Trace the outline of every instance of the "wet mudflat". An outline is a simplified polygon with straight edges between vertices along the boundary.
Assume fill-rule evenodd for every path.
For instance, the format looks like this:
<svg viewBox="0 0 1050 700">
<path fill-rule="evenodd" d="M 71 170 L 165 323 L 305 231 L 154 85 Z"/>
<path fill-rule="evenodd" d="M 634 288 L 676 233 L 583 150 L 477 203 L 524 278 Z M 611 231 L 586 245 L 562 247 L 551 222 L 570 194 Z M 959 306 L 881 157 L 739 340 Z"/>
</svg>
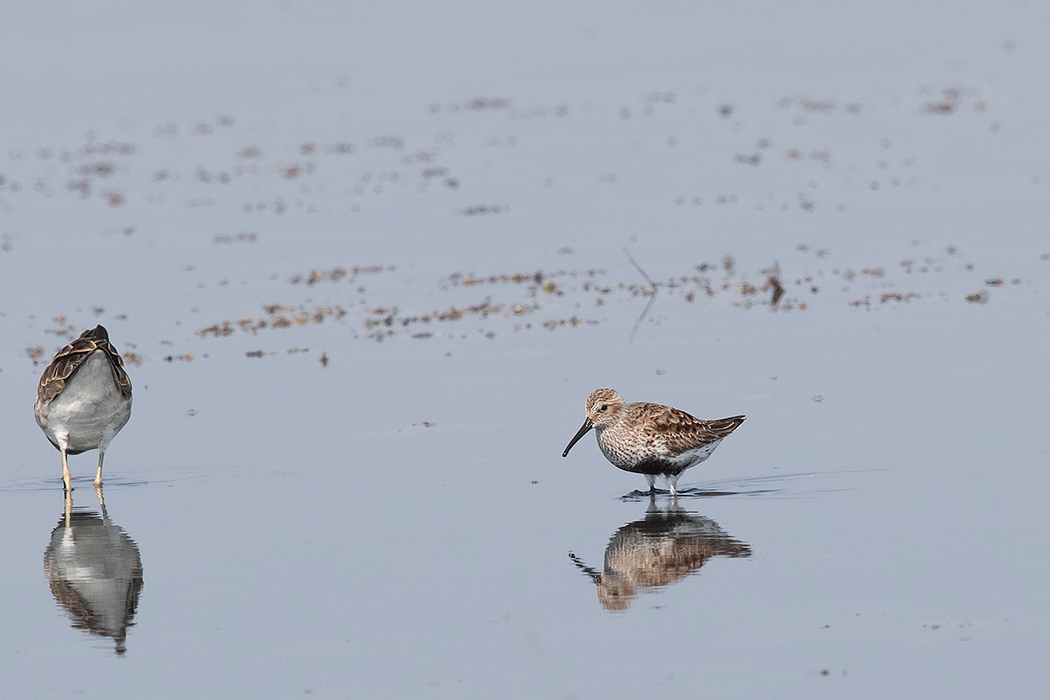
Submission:
<svg viewBox="0 0 1050 700">
<path fill-rule="evenodd" d="M 483 15 L 405 27 L 397 52 L 366 36 L 345 50 L 352 59 L 368 47 L 387 60 L 358 64 L 339 56 L 329 17 L 273 11 L 212 56 L 214 79 L 193 92 L 184 49 L 129 54 L 158 66 L 166 87 L 73 35 L 58 62 L 107 66 L 112 76 L 71 90 L 84 112 L 55 109 L 48 92 L 11 79 L 26 108 L 7 119 L 0 166 L 0 409 L 6 452 L 0 482 L 0 589 L 5 599 L 0 670 L 11 697 L 846 697 L 1038 697 L 1046 686 L 1050 615 L 1042 544 L 1050 479 L 1045 405 L 1050 341 L 1050 242 L 1043 229 L 1050 183 L 1043 124 L 1045 43 L 1036 9 L 969 10 L 956 27 L 934 12 L 892 25 L 831 15 L 821 27 L 798 17 L 657 13 L 643 22 L 627 7 L 607 18 L 564 17 L 544 58 L 463 38 L 520 36 L 539 16 L 509 26 Z M 60 458 L 32 420 L 38 376 L 57 349 L 97 323 L 106 325 L 135 385 L 132 419 L 107 450 L 103 507 L 93 488 L 94 452 L 72 457 L 74 510 L 64 512 Z M 680 481 L 679 499 L 633 495 L 646 481 L 606 463 L 589 434 L 563 459 L 589 393 L 600 386 L 711 418 L 746 413 L 747 422 Z M 736 49 L 718 28 L 756 26 L 791 26 L 765 53 Z M 248 65 L 236 57 L 238 42 L 281 35 L 290 43 Z M 629 72 L 611 35 L 636 37 L 642 58 Z M 810 35 L 844 58 L 830 66 L 802 38 Z M 41 85 L 66 85 L 49 64 L 35 64 Z M 129 17 L 124 33 L 96 30 L 125 42 L 143 30 Z M 171 37 L 186 36 L 189 19 L 169 17 Z"/>
</svg>

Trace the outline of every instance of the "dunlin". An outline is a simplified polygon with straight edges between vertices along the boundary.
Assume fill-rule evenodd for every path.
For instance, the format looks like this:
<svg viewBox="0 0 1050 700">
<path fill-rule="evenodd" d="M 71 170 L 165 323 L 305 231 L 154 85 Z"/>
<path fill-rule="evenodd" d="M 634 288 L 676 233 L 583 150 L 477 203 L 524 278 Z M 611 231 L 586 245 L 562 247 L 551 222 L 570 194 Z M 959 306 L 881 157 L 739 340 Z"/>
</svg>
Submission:
<svg viewBox="0 0 1050 700">
<path fill-rule="evenodd" d="M 607 611 L 627 610 L 640 591 L 652 591 L 675 583 L 697 571 L 712 557 L 747 557 L 751 555 L 750 546 L 745 542 L 732 538 L 714 520 L 679 509 L 676 499 L 670 499 L 666 510 L 659 509 L 651 499 L 644 519 L 624 525 L 611 538 L 605 551 L 603 571 L 596 571 L 570 551 L 570 559 L 596 583 L 599 601 Z"/>
<path fill-rule="evenodd" d="M 676 494 L 678 479 L 685 470 L 706 460 L 723 439 L 741 425 L 745 418 L 741 415 L 715 420 L 700 420 L 676 408 L 657 404 L 641 402 L 626 404 L 621 396 L 613 389 L 601 388 L 594 391 L 586 401 L 586 421 L 563 452 L 563 457 L 592 427 L 596 432 L 598 445 L 607 459 L 620 469 L 645 475 L 651 492 L 655 494 L 655 477 L 660 475 L 666 478 L 672 496 Z"/>
<path fill-rule="evenodd" d="M 40 379 L 35 407 L 36 421 L 52 444 L 61 452 L 64 484 L 67 494 L 71 491 L 71 477 L 66 456 L 94 449 L 99 449 L 98 468 L 94 484 L 101 487 L 104 454 L 111 440 L 129 420 L 132 400 L 132 387 L 120 356 L 110 342 L 106 329 L 99 324 L 59 351 Z"/>
</svg>

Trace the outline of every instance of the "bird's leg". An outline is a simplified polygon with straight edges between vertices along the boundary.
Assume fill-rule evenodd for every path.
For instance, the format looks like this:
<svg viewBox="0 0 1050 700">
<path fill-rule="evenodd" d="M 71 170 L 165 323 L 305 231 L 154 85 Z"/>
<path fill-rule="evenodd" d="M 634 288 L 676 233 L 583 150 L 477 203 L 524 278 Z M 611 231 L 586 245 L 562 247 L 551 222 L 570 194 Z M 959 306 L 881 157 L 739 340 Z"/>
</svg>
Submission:
<svg viewBox="0 0 1050 700">
<path fill-rule="evenodd" d="M 649 488 L 650 496 L 655 496 L 656 491 L 655 484 L 655 475 L 647 474 L 645 476 L 648 482 Z"/>
<path fill-rule="evenodd" d="M 67 496 L 71 496 L 72 487 L 71 484 L 71 474 L 68 466 L 67 453 L 66 449 L 60 447 L 63 467 L 63 477 L 64 489 Z"/>
<path fill-rule="evenodd" d="M 67 529 L 71 526 L 71 516 L 73 504 L 71 493 L 67 490 L 64 496 L 64 505 L 65 525 Z"/>
<path fill-rule="evenodd" d="M 668 475 L 667 479 L 669 487 L 670 495 L 672 498 L 676 498 L 677 488 L 677 481 L 680 475 Z"/>
<path fill-rule="evenodd" d="M 100 447 L 99 450 L 99 458 L 97 472 L 94 484 L 97 489 L 101 487 L 102 483 L 102 468 L 104 456 L 104 449 Z"/>
</svg>

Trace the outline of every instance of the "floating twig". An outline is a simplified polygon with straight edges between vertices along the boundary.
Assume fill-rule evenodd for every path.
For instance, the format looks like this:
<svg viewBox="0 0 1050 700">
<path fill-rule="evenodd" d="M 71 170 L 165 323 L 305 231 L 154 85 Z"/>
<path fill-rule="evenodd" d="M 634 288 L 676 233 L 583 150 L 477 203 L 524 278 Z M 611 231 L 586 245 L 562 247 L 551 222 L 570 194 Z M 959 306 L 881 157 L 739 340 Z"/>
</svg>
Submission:
<svg viewBox="0 0 1050 700">
<path fill-rule="evenodd" d="M 633 342 L 638 329 L 655 302 L 658 291 L 658 285 L 654 282 L 634 259 L 627 248 L 623 248 L 625 253 L 632 264 L 649 284 L 651 289 L 651 297 L 635 324 L 630 335 L 629 342 Z"/>
</svg>

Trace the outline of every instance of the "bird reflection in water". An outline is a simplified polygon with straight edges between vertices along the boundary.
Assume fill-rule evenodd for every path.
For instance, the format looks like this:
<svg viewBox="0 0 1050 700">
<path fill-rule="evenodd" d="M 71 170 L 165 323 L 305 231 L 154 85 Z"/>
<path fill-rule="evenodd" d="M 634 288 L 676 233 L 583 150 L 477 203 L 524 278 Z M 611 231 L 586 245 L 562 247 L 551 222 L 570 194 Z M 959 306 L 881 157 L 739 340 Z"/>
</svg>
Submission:
<svg viewBox="0 0 1050 700">
<path fill-rule="evenodd" d="M 612 536 L 604 556 L 604 570 L 600 572 L 588 566 L 570 551 L 569 556 L 578 567 L 592 578 L 597 587 L 598 598 L 604 609 L 611 611 L 627 610 L 640 592 L 670 585 L 697 571 L 714 556 L 747 557 L 752 553 L 747 543 L 732 538 L 711 519 L 687 512 L 678 507 L 676 499 L 671 500 L 666 510 L 661 510 L 651 498 L 645 518 L 623 526 Z"/>
<path fill-rule="evenodd" d="M 98 489 L 101 514 L 84 510 L 73 511 L 72 497 L 67 493 L 65 512 L 53 532 L 44 556 L 44 568 L 53 596 L 70 615 L 72 626 L 114 641 L 116 655 L 125 654 L 127 630 L 132 625 L 143 583 L 143 572 L 138 547 L 123 529 L 110 520 L 102 494 Z"/>
</svg>

